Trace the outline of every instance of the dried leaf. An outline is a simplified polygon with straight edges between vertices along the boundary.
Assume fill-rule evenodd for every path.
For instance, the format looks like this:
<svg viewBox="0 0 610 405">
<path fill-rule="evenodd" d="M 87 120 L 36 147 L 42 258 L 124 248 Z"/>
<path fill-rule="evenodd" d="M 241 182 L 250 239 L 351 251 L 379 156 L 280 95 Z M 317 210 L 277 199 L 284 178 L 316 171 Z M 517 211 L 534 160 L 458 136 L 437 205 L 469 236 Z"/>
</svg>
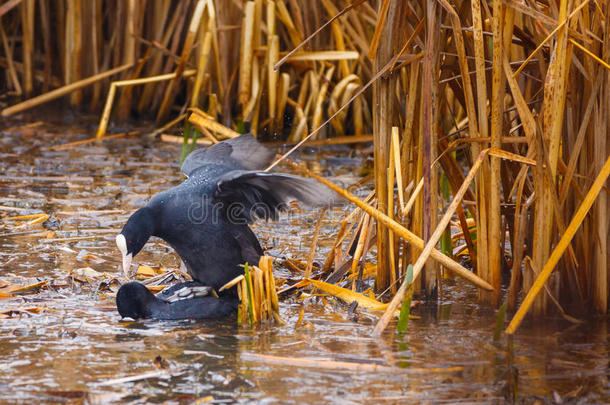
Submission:
<svg viewBox="0 0 610 405">
<path fill-rule="evenodd" d="M 49 282 L 49 280 L 45 280 L 40 282 L 29 285 L 21 285 L 17 284 L 9 286 L 2 290 L 2 292 L 12 294 L 23 294 L 34 293 L 43 287 L 45 287 Z"/>
<path fill-rule="evenodd" d="M 165 271 L 164 269 L 160 268 L 155 268 L 148 266 L 144 265 L 140 265 L 137 270 L 136 274 L 136 278 L 139 279 L 145 279 L 159 275 L 164 273 Z"/>
<path fill-rule="evenodd" d="M 318 280 L 306 279 L 304 281 L 315 286 L 315 287 L 336 297 L 348 303 L 355 301 L 358 302 L 359 307 L 375 311 L 383 311 L 387 308 L 387 304 L 378 301 L 360 293 L 341 287 Z"/>
</svg>

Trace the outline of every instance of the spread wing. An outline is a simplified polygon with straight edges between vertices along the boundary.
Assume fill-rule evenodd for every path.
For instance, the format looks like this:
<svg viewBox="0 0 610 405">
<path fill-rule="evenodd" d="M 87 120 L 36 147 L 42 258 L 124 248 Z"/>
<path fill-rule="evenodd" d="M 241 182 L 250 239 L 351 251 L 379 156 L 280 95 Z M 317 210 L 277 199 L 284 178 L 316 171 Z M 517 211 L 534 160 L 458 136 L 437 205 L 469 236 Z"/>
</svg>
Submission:
<svg viewBox="0 0 610 405">
<path fill-rule="evenodd" d="M 257 141 L 252 134 L 246 134 L 238 137 L 226 140 L 213 145 L 209 147 L 196 150 L 189 154 L 183 163 L 181 168 L 182 172 L 189 176 L 197 169 L 208 164 L 212 164 L 223 165 L 234 169 L 245 170 L 262 170 L 268 166 L 273 158 L 275 153 L 264 146 Z"/>
<path fill-rule="evenodd" d="M 214 197 L 217 201 L 222 201 L 226 214 L 229 220 L 252 222 L 257 218 L 272 219 L 277 219 L 279 213 L 287 208 L 288 202 L 298 200 L 309 206 L 323 206 L 332 204 L 334 195 L 332 191 L 321 184 L 311 180 L 292 175 L 260 171 L 234 170 L 220 177 Z"/>
</svg>

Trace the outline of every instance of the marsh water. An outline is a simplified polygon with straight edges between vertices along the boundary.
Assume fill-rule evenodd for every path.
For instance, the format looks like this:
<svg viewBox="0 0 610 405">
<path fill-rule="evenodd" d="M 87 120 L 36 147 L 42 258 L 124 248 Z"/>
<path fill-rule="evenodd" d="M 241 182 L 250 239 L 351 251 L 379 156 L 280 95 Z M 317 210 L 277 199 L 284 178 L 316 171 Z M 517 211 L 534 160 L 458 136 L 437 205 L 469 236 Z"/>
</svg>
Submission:
<svg viewBox="0 0 610 405">
<path fill-rule="evenodd" d="M 609 403 L 608 319 L 572 324 L 559 320 L 523 324 L 509 351 L 505 338 L 494 344 L 492 337 L 496 312 L 476 303 L 477 290 L 461 280 L 447 280 L 439 303 L 418 305 L 404 337 L 388 332 L 381 338 L 370 337 L 376 317 L 361 310 L 355 317 L 347 306 L 331 298 L 289 296 L 279 302 L 284 325 L 237 327 L 233 319 L 221 321 L 161 321 L 121 322 L 112 298 L 120 272 L 120 257 L 113 240 L 131 212 L 144 204 L 151 195 L 181 182 L 178 164 L 180 145 L 135 136 L 55 150 L 44 148 L 91 137 L 95 128 L 75 118 L 73 124 L 55 124 L 25 117 L 20 121 L 2 122 L 0 144 L 0 286 L 28 286 L 46 280 L 44 287 L 0 299 L 0 403 L 397 403 L 502 403 L 516 393 L 518 401 L 526 403 Z M 301 259 L 307 258 L 319 211 L 300 208 L 272 223 L 258 222 L 253 228 L 270 254 Z M 365 155 L 345 148 L 304 151 L 296 157 L 336 183 L 346 186 L 356 181 Z M 154 267 L 179 268 L 179 260 L 167 245 L 155 238 L 136 258 L 137 263 Z M 346 204 L 326 214 L 322 223 L 316 260 L 323 261 L 342 218 L 351 207 Z M 51 215 L 43 226 L 10 217 L 38 213 Z M 277 266 L 276 279 L 297 279 L 302 276 Z M 102 272 L 102 278 L 89 277 Z"/>
</svg>

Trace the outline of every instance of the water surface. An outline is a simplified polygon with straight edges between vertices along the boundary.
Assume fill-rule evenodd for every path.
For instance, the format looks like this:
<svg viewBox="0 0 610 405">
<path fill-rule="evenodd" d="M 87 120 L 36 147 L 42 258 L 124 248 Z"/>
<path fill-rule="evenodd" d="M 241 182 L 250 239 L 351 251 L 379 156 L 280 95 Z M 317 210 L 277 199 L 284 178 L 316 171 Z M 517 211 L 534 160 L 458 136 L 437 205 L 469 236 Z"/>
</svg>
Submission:
<svg viewBox="0 0 610 405">
<path fill-rule="evenodd" d="M 279 304 L 285 325 L 238 328 L 233 321 L 121 322 L 113 301 L 113 276 L 119 276 L 120 257 L 113 240 L 131 212 L 145 204 L 150 196 L 181 182 L 177 162 L 180 150 L 176 145 L 136 137 L 55 150 L 42 148 L 93 136 L 91 126 L 56 125 L 29 118 L 22 122 L 4 122 L 0 144 L 0 285 L 28 285 L 48 279 L 47 286 L 36 293 L 0 300 L 0 394 L 2 403 L 289 403 L 477 403 L 504 402 L 510 395 L 509 377 L 516 374 L 519 402 L 607 403 L 610 399 L 608 376 L 608 319 L 573 326 L 560 320 L 523 325 L 514 341 L 513 368 L 509 365 L 506 341 L 492 344 L 495 312 L 476 304 L 476 290 L 460 280 L 449 280 L 439 305 L 423 305 L 412 311 L 421 318 L 412 320 L 405 336 L 386 335 L 380 339 L 370 337 L 375 317 L 363 312 L 353 317 L 345 304 L 329 299 L 288 297 Z M 318 210 L 297 209 L 276 223 L 258 222 L 253 228 L 270 254 L 301 259 L 308 257 Z M 356 180 L 362 156 L 347 149 L 304 153 L 298 156 L 337 184 L 348 185 Z M 180 263 L 170 247 L 154 238 L 136 258 L 137 263 L 176 269 Z M 322 262 L 341 220 L 350 207 L 344 205 L 327 214 L 322 224 L 317 260 Z M 10 216 L 43 213 L 53 216 L 46 229 L 38 225 L 19 226 Z M 108 274 L 99 280 L 86 280 L 72 272 L 85 267 Z M 300 277 L 277 266 L 276 279 Z M 304 310 L 303 322 L 295 327 L 300 311 Z"/>
</svg>

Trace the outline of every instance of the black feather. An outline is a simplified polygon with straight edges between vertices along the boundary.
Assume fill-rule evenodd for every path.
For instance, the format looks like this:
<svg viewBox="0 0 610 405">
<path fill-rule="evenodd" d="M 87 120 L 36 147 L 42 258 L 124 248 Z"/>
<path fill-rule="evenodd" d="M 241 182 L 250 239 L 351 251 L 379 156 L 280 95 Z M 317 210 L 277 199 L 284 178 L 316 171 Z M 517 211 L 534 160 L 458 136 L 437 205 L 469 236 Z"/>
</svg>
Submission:
<svg viewBox="0 0 610 405">
<path fill-rule="evenodd" d="M 256 141 L 251 135 L 245 135 L 190 153 L 181 169 L 190 177 L 181 184 L 154 196 L 143 209 L 131 216 L 121 233 L 125 238 L 128 248 L 138 242 L 138 249 L 128 250 L 134 257 L 150 236 L 160 237 L 172 246 L 181 258 L 195 281 L 217 290 L 229 281 L 243 273 L 242 263 L 257 264 L 263 252 L 257 239 L 247 225 L 258 218 L 277 219 L 280 212 L 286 209 L 290 200 L 299 200 L 308 205 L 324 205 L 332 202 L 332 191 L 312 180 L 286 174 L 264 172 L 260 170 L 269 164 L 275 154 Z M 237 298 L 235 288 L 222 293 L 227 298 Z M 140 297 L 137 302 L 143 301 L 146 297 Z"/>
<path fill-rule="evenodd" d="M 242 219 L 251 224 L 256 218 L 271 219 L 277 219 L 280 212 L 286 209 L 290 201 L 298 200 L 310 206 L 319 206 L 328 205 L 333 202 L 333 193 L 324 186 L 310 179 L 304 179 L 293 175 L 255 171 L 233 170 L 220 177 L 214 197 L 217 201 L 222 201 L 227 209 L 227 214 L 233 219 Z"/>
<path fill-rule="evenodd" d="M 229 139 L 206 148 L 196 150 L 189 154 L 182 164 L 181 171 L 190 177 L 196 170 L 203 166 L 211 164 L 220 165 L 233 169 L 260 170 L 266 168 L 274 157 L 275 153 L 259 143 L 252 134 L 248 134 L 235 138 Z"/>
</svg>

